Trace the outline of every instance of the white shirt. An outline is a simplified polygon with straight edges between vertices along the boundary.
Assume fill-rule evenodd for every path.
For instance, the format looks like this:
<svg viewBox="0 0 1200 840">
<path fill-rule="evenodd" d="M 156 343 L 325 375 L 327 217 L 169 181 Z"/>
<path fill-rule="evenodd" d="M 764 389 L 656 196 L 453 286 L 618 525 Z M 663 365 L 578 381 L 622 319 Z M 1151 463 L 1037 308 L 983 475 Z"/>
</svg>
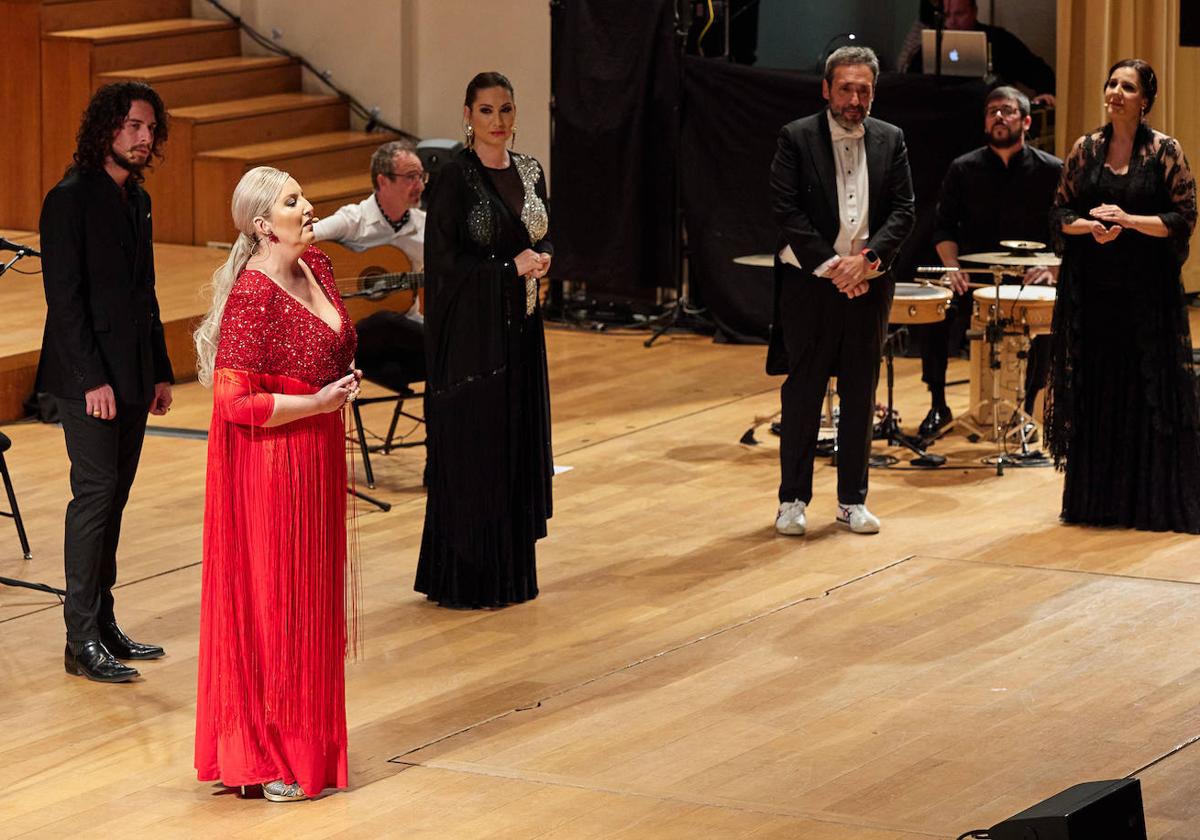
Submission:
<svg viewBox="0 0 1200 840">
<path fill-rule="evenodd" d="M 813 271 L 814 276 L 823 277 L 827 275 L 830 265 L 836 258 L 860 254 L 869 238 L 869 183 L 865 147 L 865 128 L 860 124 L 850 131 L 836 123 L 831 113 L 827 111 L 826 115 L 830 127 L 834 158 L 836 186 L 840 222 L 838 235 L 833 246 L 836 255 L 823 263 Z M 789 244 L 780 253 L 781 261 L 800 268 L 799 262 Z"/>
<path fill-rule="evenodd" d="M 391 223 L 385 218 L 373 193 L 360 203 L 342 206 L 333 214 L 314 223 L 314 233 L 317 241 L 334 241 L 352 251 L 359 252 L 382 245 L 388 245 L 398 248 L 406 254 L 416 272 L 422 271 L 424 264 L 424 244 L 426 212 L 418 208 L 412 208 L 409 212 L 409 218 L 399 230 L 394 230 Z M 422 320 L 417 299 L 406 315 L 417 321 Z"/>
</svg>

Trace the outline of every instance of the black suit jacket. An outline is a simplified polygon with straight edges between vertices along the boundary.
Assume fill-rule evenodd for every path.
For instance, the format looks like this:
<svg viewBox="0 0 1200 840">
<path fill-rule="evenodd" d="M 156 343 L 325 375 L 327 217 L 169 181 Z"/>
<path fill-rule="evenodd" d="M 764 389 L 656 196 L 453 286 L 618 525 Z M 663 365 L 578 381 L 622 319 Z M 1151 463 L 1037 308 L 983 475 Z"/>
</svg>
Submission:
<svg viewBox="0 0 1200 840">
<path fill-rule="evenodd" d="M 112 385 L 119 403 L 149 406 L 156 382 L 174 382 L 155 292 L 150 197 L 140 186 L 128 181 L 126 188 L 119 187 L 106 172 L 73 172 L 69 173 L 45 196 L 40 221 L 43 280 L 48 309 L 38 375 L 38 389 L 63 398 L 82 399 L 85 391 L 107 384 Z"/>
<path fill-rule="evenodd" d="M 773 214 L 781 230 L 778 249 L 790 244 L 806 275 L 835 254 L 834 247 L 840 228 L 834 154 L 826 110 L 787 124 L 781 129 L 770 178 Z M 869 227 L 868 246 L 879 254 L 884 272 L 889 269 L 900 247 L 915 225 L 915 206 L 910 169 L 902 129 L 869 116 L 864 122 L 868 181 Z M 776 259 L 775 313 L 768 358 L 768 373 L 786 373 L 786 357 L 779 328 L 779 291 L 785 275 Z M 877 278 L 871 283 L 879 283 L 886 278 Z"/>
</svg>

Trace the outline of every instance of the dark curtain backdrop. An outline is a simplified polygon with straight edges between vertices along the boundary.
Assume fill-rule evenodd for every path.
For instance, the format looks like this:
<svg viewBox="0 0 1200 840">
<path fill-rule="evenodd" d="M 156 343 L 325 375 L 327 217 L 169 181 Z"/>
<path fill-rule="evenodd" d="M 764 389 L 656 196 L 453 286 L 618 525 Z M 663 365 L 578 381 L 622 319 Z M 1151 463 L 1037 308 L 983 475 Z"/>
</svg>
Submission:
<svg viewBox="0 0 1200 840">
<path fill-rule="evenodd" d="M 741 66 L 717 60 L 688 57 L 684 59 L 683 127 L 681 153 L 682 194 L 688 240 L 690 291 L 694 300 L 706 306 L 726 340 L 765 340 L 771 316 L 772 270 L 733 264 L 733 257 L 778 250 L 777 229 L 771 216 L 768 178 L 779 128 L 791 120 L 824 108 L 819 76 Z M 921 76 L 883 74 L 879 81 L 872 115 L 900 126 L 905 132 L 913 173 L 918 215 L 917 226 L 896 263 L 897 279 L 911 279 L 914 265 L 937 260 L 930 241 L 937 190 L 951 159 L 982 144 L 982 109 L 986 88 L 981 82 L 943 81 Z"/>
<path fill-rule="evenodd" d="M 618 2 L 611 0 L 562 0 L 552 5 L 552 52 L 551 59 L 552 125 L 551 150 L 554 278 L 587 283 L 589 297 L 653 301 L 657 287 L 673 287 L 676 239 L 675 160 L 677 155 L 679 64 L 674 33 L 674 0 L 645 0 Z"/>
</svg>

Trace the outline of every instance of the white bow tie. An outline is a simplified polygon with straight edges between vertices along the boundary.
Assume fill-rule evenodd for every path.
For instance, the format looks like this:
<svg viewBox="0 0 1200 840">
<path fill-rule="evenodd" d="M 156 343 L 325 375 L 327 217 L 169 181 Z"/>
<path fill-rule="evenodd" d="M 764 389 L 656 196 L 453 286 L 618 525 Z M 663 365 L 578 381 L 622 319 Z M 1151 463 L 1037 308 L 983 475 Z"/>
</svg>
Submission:
<svg viewBox="0 0 1200 840">
<path fill-rule="evenodd" d="M 846 129 L 836 122 L 831 120 L 830 124 L 832 140 L 836 141 L 848 139 L 862 139 L 865 135 L 865 129 L 862 123 L 857 125 L 852 129 Z"/>
</svg>

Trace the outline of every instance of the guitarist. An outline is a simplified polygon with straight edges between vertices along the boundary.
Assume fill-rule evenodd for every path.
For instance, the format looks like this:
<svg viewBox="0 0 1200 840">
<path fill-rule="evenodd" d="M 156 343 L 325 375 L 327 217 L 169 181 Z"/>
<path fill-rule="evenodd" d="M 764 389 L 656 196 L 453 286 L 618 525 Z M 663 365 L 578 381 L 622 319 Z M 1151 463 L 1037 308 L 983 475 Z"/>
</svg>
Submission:
<svg viewBox="0 0 1200 840">
<path fill-rule="evenodd" d="M 404 251 L 416 273 L 423 270 L 426 213 L 417 206 L 428 178 L 416 153 L 416 145 L 406 139 L 384 143 L 373 153 L 370 169 L 374 192 L 361 202 L 344 206 L 330 216 L 314 223 L 316 241 L 334 241 L 356 253 L 378 246 L 389 245 Z M 425 380 L 423 321 L 418 294 L 408 312 L 379 311 L 357 323 L 359 338 L 357 362 L 368 378 L 396 391 L 404 391 L 409 383 Z"/>
</svg>

